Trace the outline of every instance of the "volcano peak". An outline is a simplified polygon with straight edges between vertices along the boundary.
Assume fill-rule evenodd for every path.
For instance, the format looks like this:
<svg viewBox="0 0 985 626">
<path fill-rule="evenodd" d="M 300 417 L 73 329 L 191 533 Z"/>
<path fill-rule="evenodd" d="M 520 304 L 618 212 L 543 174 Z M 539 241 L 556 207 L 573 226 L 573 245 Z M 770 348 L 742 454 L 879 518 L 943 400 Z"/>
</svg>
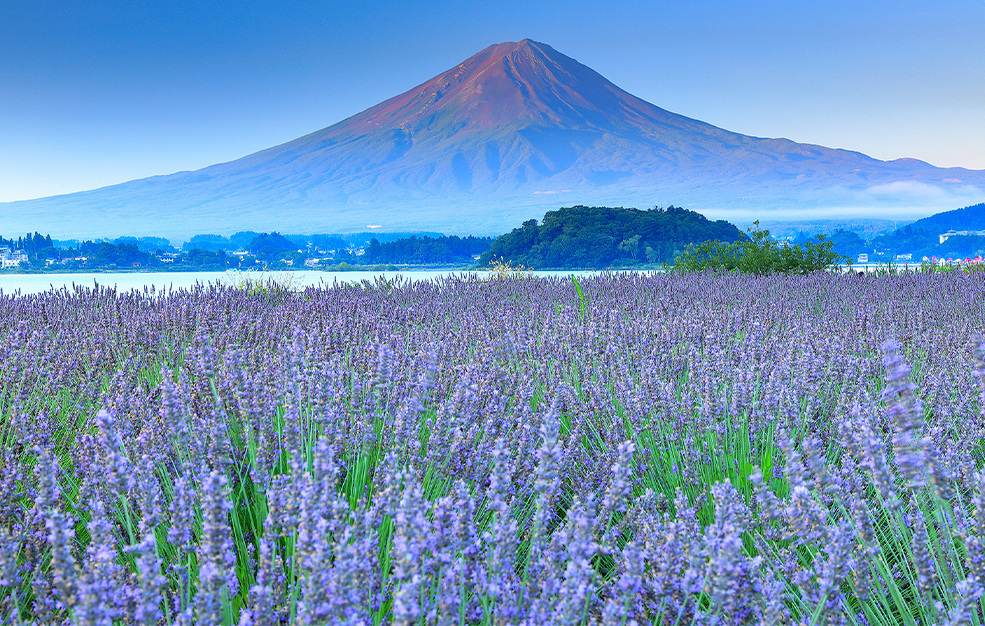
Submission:
<svg viewBox="0 0 985 626">
<path fill-rule="evenodd" d="M 984 198 L 985 172 L 937 168 L 915 160 L 880 161 L 856 152 L 742 135 L 667 111 L 624 91 L 593 70 L 543 43 L 527 39 L 491 45 L 424 83 L 338 123 L 295 140 L 233 161 L 198 170 L 140 180 L 92 191 L 3 205 L 4 225 L 9 232 L 33 230 L 39 218 L 66 229 L 51 235 L 72 238 L 129 234 L 130 217 L 140 215 L 143 230 L 169 236 L 248 229 L 296 232 L 345 232 L 373 222 L 391 228 L 493 234 L 560 205 L 648 206 L 657 203 L 723 211 L 738 209 L 758 216 L 765 211 L 825 210 L 834 207 L 867 207 L 893 210 L 920 205 L 937 211 Z M 962 180 L 961 199 L 953 197 L 953 180 Z"/>
</svg>

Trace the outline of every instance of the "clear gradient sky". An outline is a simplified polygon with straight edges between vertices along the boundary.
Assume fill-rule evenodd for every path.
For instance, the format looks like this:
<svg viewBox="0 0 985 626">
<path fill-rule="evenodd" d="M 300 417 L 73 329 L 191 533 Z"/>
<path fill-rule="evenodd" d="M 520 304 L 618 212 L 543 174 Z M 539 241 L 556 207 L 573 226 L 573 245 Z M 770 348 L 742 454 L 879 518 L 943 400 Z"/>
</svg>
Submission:
<svg viewBox="0 0 985 626">
<path fill-rule="evenodd" d="M 985 0 L 831 0 L 807 3 L 788 0 L 604 2 L 596 0 L 474 2 L 449 0 L 427 3 L 377 2 L 126 0 L 0 0 L 0 202 L 71 192 L 228 161 L 323 128 L 427 80 L 493 43 L 531 37 L 593 68 L 624 89 L 663 108 L 737 132 L 859 150 L 880 159 L 915 157 L 939 166 L 985 167 Z"/>
</svg>

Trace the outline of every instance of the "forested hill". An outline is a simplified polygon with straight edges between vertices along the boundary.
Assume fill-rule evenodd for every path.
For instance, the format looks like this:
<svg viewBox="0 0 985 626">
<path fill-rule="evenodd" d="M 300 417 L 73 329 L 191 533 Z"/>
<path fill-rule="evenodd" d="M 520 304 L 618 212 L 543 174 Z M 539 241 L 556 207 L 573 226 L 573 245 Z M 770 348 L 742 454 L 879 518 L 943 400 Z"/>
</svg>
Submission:
<svg viewBox="0 0 985 626">
<path fill-rule="evenodd" d="M 985 230 L 985 202 L 964 208 L 938 213 L 919 220 L 909 225 L 915 231 L 926 231 L 936 236 L 949 230 Z"/>
<path fill-rule="evenodd" d="M 745 237 L 735 226 L 724 220 L 710 221 L 699 213 L 674 206 L 644 210 L 621 208 L 573 206 L 546 213 L 541 223 L 531 220 L 496 239 L 489 250 L 480 257 L 479 266 L 486 266 L 495 258 L 538 269 L 550 269 L 627 267 L 671 261 L 687 244 L 715 240 L 732 242 Z"/>
</svg>

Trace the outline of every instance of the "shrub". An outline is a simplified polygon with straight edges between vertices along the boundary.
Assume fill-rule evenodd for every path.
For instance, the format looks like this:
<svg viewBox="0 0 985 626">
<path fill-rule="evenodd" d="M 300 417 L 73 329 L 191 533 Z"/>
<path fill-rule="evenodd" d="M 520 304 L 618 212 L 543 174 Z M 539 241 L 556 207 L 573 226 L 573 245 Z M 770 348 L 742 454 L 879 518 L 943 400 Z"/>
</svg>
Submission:
<svg viewBox="0 0 985 626">
<path fill-rule="evenodd" d="M 300 285 L 299 277 L 293 273 L 287 272 L 265 276 L 257 272 L 245 272 L 238 270 L 226 271 L 227 281 L 232 288 L 245 292 L 251 295 L 269 295 L 282 294 L 297 289 Z"/>
<path fill-rule="evenodd" d="M 759 228 L 758 220 L 748 229 L 746 239 L 734 242 L 709 241 L 698 245 L 690 244 L 674 261 L 673 269 L 680 271 L 733 271 L 758 275 L 774 273 L 791 274 L 806 274 L 830 269 L 841 264 L 851 265 L 850 258 L 841 256 L 834 251 L 834 242 L 826 239 L 824 235 L 817 235 L 817 242 L 809 241 L 799 245 L 783 246 L 770 236 L 770 231 Z"/>
<path fill-rule="evenodd" d="M 487 268 L 491 278 L 504 279 L 526 277 L 532 276 L 533 268 L 527 267 L 521 264 L 513 265 L 511 261 L 506 260 L 502 257 L 497 257 L 493 256 Z"/>
</svg>

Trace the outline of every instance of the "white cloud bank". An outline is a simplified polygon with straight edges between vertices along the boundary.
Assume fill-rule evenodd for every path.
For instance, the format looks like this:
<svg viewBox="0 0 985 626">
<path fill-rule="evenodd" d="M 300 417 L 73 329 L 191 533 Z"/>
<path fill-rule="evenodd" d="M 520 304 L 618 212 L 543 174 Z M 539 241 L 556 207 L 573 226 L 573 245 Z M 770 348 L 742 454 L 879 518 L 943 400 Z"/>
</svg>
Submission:
<svg viewBox="0 0 985 626">
<path fill-rule="evenodd" d="M 976 200 L 985 197 L 985 192 L 972 185 L 958 185 L 953 183 L 943 187 L 918 181 L 895 181 L 895 182 L 874 186 L 867 189 L 865 194 L 875 199 L 886 201 L 894 199 L 901 200 L 937 202 L 953 200 L 959 202 Z"/>
</svg>

